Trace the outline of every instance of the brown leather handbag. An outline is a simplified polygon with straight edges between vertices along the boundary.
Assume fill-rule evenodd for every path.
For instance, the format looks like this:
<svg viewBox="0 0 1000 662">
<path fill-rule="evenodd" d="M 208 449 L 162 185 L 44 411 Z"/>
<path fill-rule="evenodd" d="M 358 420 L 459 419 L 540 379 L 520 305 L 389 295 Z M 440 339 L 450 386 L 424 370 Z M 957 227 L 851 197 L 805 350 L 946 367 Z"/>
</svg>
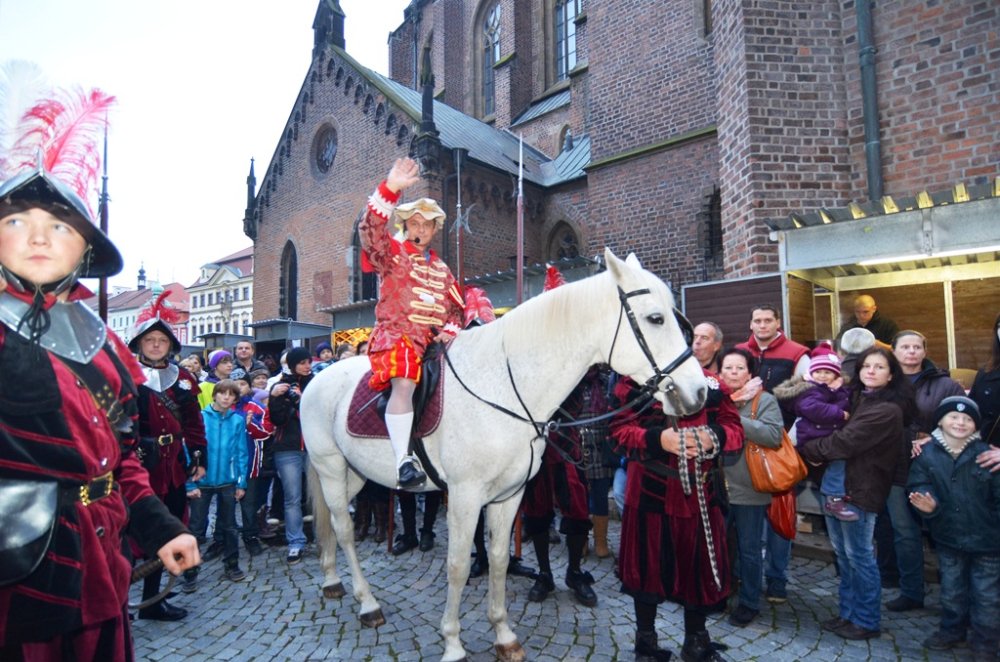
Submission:
<svg viewBox="0 0 1000 662">
<path fill-rule="evenodd" d="M 807 469 L 785 430 L 783 428 L 781 445 L 775 449 L 762 446 L 748 440 L 745 443 L 744 454 L 753 486 L 756 491 L 764 493 L 778 493 L 788 491 L 807 476 Z M 759 392 L 752 402 L 751 418 L 756 419 L 758 404 L 761 396 Z"/>
</svg>

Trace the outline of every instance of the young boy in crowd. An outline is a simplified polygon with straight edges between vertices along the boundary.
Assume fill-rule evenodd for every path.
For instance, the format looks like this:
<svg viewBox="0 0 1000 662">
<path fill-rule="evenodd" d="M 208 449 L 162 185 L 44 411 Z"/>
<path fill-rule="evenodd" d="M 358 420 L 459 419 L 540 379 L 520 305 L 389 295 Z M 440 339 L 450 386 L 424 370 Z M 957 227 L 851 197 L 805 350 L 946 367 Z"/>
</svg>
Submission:
<svg viewBox="0 0 1000 662">
<path fill-rule="evenodd" d="M 840 358 L 829 343 L 823 342 L 811 352 L 809 374 L 804 378 L 792 378 L 775 388 L 775 395 L 782 400 L 794 398 L 794 411 L 798 419 L 795 426 L 797 444 L 801 447 L 813 440 L 824 437 L 841 428 L 849 418 L 849 393 L 842 383 Z M 860 514 L 845 498 L 845 461 L 839 460 L 828 463 L 822 479 L 821 492 L 825 495 L 824 512 L 842 521 L 856 521 Z"/>
<path fill-rule="evenodd" d="M 941 621 L 939 631 L 923 642 L 924 647 L 933 650 L 948 650 L 965 642 L 967 626 L 971 626 L 970 647 L 976 660 L 996 660 L 1000 641 L 1000 473 L 993 473 L 975 462 L 977 455 L 990 449 L 977 430 L 981 423 L 980 410 L 975 402 L 964 396 L 951 396 L 941 401 L 934 414 L 939 426 L 932 433 L 932 441 L 925 445 L 911 465 L 907 487 L 910 502 L 927 522 L 938 553 L 941 578 Z"/>
<path fill-rule="evenodd" d="M 225 566 L 225 577 L 233 582 L 243 581 L 245 574 L 238 564 L 239 554 L 235 511 L 236 503 L 244 497 L 247 485 L 248 450 L 244 416 L 233 410 L 239 395 L 239 389 L 234 381 L 226 379 L 214 384 L 212 404 L 202 410 L 207 440 L 207 473 L 196 485 L 201 497 L 192 499 L 190 505 L 190 528 L 200 542 L 206 539 L 209 507 L 213 498 L 218 495 L 216 526 L 222 533 L 222 550 L 218 549 L 218 542 L 213 542 L 203 556 L 210 560 L 222 553 Z"/>
</svg>

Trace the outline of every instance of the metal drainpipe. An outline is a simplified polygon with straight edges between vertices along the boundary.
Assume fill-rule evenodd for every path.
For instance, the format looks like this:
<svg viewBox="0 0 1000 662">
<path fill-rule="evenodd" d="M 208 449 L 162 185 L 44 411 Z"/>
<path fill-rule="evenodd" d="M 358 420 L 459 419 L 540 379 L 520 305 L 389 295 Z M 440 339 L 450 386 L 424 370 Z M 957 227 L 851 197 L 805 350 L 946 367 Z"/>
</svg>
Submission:
<svg viewBox="0 0 1000 662">
<path fill-rule="evenodd" d="M 861 82 L 868 194 L 869 199 L 873 201 L 880 200 L 883 196 L 883 181 L 881 169 L 881 152 L 879 126 L 875 61 L 876 48 L 873 41 L 873 25 L 872 10 L 873 0 L 855 0 L 856 11 Z"/>
</svg>

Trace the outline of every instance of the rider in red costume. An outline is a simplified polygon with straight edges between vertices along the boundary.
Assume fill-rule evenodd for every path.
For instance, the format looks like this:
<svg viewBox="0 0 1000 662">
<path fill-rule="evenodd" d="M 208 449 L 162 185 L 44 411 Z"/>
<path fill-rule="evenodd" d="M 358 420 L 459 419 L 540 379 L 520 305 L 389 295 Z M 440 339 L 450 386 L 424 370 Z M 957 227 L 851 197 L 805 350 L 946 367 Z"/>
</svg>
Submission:
<svg viewBox="0 0 1000 662">
<path fill-rule="evenodd" d="M 376 324 L 371 335 L 368 353 L 374 371 L 369 384 L 375 391 L 392 387 L 385 418 L 392 446 L 396 456 L 398 486 L 402 489 L 417 489 L 425 482 L 426 476 L 415 457 L 408 453 L 413 421 L 413 395 L 422 373 L 422 358 L 428 345 L 433 342 L 450 342 L 460 330 L 464 314 L 464 304 L 459 285 L 447 266 L 429 246 L 436 233 L 444 225 L 445 214 L 433 199 L 425 198 L 397 206 L 402 191 L 420 182 L 419 166 L 412 158 L 397 159 L 386 177 L 369 199 L 366 217 L 358 224 L 365 265 L 378 273 L 380 280 L 380 297 L 375 309 Z M 403 233 L 395 239 L 387 229 L 391 218 Z"/>
</svg>

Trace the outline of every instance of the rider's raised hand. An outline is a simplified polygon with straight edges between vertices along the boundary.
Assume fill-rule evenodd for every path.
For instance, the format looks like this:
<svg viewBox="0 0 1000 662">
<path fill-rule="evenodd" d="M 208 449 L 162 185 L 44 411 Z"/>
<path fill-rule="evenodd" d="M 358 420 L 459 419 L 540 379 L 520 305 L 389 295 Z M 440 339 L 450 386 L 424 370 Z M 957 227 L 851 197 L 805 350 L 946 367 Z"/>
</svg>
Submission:
<svg viewBox="0 0 1000 662">
<path fill-rule="evenodd" d="M 419 165 L 414 160 L 407 157 L 396 159 L 386 178 L 386 186 L 395 193 L 397 193 L 417 183 L 420 179 Z"/>
</svg>

